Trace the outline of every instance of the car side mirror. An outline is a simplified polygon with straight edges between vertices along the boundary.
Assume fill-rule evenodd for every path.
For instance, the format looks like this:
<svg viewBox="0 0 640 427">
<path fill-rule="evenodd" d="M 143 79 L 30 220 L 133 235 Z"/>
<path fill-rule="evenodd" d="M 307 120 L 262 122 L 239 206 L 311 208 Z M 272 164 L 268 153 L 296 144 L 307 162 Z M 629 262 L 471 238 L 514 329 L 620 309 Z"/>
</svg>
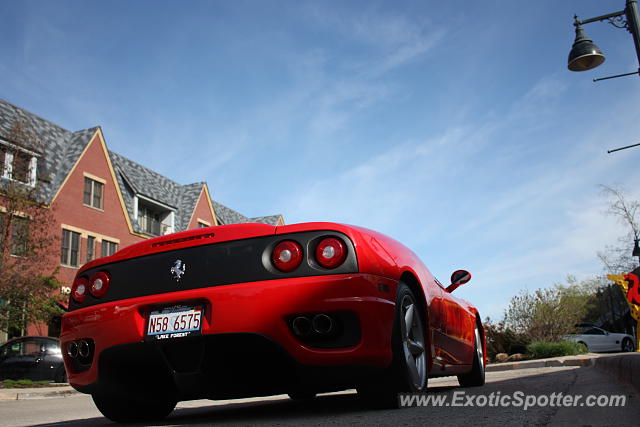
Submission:
<svg viewBox="0 0 640 427">
<path fill-rule="evenodd" d="M 447 292 L 451 293 L 460 286 L 470 281 L 472 275 L 468 271 L 464 270 L 457 270 L 452 273 L 451 278 L 451 284 L 446 289 Z"/>
</svg>

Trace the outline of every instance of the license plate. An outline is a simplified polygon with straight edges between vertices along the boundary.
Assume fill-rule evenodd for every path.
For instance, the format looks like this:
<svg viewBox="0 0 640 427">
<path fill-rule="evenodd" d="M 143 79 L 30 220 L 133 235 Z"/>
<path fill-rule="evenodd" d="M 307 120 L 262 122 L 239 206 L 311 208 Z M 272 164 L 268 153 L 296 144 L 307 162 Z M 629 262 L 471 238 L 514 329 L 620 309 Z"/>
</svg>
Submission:
<svg viewBox="0 0 640 427">
<path fill-rule="evenodd" d="M 202 307 L 184 306 L 174 306 L 152 311 L 149 316 L 147 327 L 147 337 L 154 339 L 163 339 L 184 337 L 200 333 L 202 321 Z"/>
</svg>

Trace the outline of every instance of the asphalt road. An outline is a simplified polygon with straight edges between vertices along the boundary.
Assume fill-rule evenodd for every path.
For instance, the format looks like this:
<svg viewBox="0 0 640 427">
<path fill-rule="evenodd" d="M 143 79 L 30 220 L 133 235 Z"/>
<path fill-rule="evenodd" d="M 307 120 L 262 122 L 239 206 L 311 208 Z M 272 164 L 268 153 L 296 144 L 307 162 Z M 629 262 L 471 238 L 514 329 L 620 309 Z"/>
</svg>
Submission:
<svg viewBox="0 0 640 427">
<path fill-rule="evenodd" d="M 411 407 L 398 410 L 372 410 L 364 407 L 353 391 L 321 396 L 309 402 L 294 402 L 284 396 L 223 402 L 201 401 L 182 402 L 172 414 L 161 425 L 304 425 L 445 425 L 460 426 L 495 425 L 565 425 L 569 426 L 624 425 L 640 425 L 640 397 L 631 387 L 613 382 L 606 376 L 593 368 L 563 367 L 514 370 L 488 373 L 486 386 L 480 388 L 462 389 L 454 378 L 430 379 L 428 395 L 445 399 L 444 406 Z M 8 401 L 0 401 L 0 426 L 38 425 L 43 426 L 96 426 L 113 424 L 98 413 L 89 396 L 78 395 L 64 398 L 49 398 Z M 528 396 L 544 404 L 545 396 L 551 397 L 557 403 L 566 396 L 582 395 L 584 400 L 589 395 L 623 395 L 626 399 L 625 407 L 587 407 L 582 400 L 576 407 L 536 406 L 524 409 L 524 405 L 514 406 L 519 401 L 514 397 L 517 392 L 524 402 Z M 490 406 L 498 397 L 509 396 L 513 403 L 508 407 Z M 471 401 L 476 406 L 459 406 Z"/>
</svg>

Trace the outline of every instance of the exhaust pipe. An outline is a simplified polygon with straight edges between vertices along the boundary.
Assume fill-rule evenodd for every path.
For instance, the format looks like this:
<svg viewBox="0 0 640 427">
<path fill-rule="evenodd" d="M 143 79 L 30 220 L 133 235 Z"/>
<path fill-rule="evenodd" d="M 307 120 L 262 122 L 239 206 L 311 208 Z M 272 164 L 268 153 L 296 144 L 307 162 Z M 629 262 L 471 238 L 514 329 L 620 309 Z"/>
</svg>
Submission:
<svg viewBox="0 0 640 427">
<path fill-rule="evenodd" d="M 80 357 L 85 358 L 89 356 L 90 351 L 90 347 L 87 341 L 85 340 L 80 340 L 78 346 L 78 353 Z"/>
<path fill-rule="evenodd" d="M 72 358 L 76 358 L 78 355 L 78 345 L 74 340 L 67 345 L 67 354 Z"/>
<path fill-rule="evenodd" d="M 330 333 L 333 329 L 333 321 L 329 315 L 323 314 L 316 314 L 313 319 L 312 324 L 314 331 L 320 334 L 325 335 Z"/>
<path fill-rule="evenodd" d="M 306 316 L 300 316 L 293 319 L 292 324 L 292 328 L 294 332 L 297 336 L 303 337 L 309 335 L 312 330 L 312 326 L 311 322 Z"/>
</svg>

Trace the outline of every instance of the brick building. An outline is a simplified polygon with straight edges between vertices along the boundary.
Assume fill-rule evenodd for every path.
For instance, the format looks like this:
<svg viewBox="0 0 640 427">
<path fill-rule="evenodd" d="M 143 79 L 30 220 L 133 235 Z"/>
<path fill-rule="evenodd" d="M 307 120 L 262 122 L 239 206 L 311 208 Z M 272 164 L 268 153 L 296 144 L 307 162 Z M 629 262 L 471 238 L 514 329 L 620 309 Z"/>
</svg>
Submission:
<svg viewBox="0 0 640 427">
<path fill-rule="evenodd" d="M 78 268 L 89 260 L 111 254 L 123 247 L 156 236 L 196 228 L 236 223 L 257 222 L 275 225 L 283 224 L 282 215 L 249 218 L 213 200 L 206 182 L 181 185 L 123 156 L 108 150 L 100 126 L 78 131 L 70 131 L 0 99 L 0 184 L 12 180 L 37 188 L 46 205 L 52 209 L 54 220 L 53 233 L 59 237 L 51 251 L 60 253 L 60 268 L 57 278 L 63 282 L 62 292 L 68 291 Z M 39 150 L 21 146 L 5 138 L 16 123 L 21 123 L 34 134 L 39 142 Z M 38 335 L 56 334 L 55 320 L 49 325 L 29 325 L 27 334 Z M 27 165 L 25 173 L 17 173 L 17 164 Z M 0 198 L 0 213 L 5 212 Z M 5 341 L 0 334 L 0 342 Z"/>
</svg>

